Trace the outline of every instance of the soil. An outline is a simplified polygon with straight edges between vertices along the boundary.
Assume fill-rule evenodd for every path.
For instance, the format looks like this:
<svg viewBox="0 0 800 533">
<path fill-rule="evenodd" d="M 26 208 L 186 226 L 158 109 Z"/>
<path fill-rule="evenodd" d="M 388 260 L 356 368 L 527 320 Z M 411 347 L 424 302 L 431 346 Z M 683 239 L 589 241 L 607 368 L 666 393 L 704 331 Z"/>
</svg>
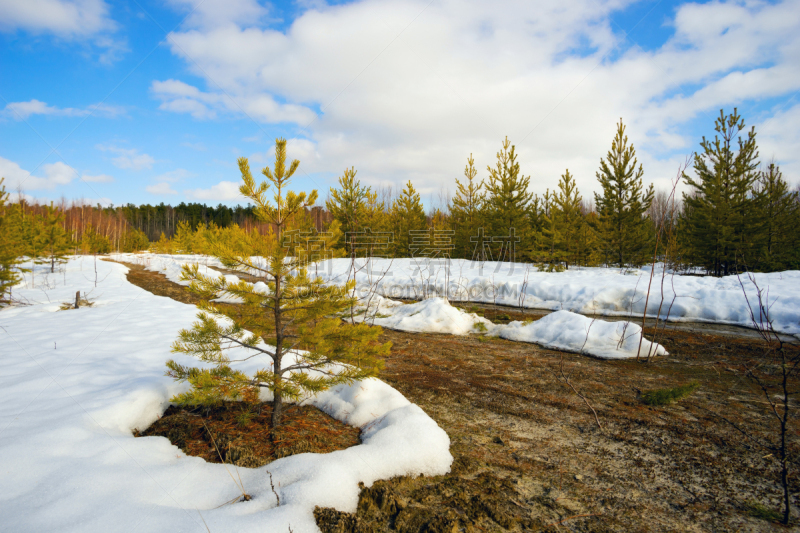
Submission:
<svg viewBox="0 0 800 533">
<path fill-rule="evenodd" d="M 360 430 L 337 420 L 312 406 L 286 405 L 283 411 L 281 425 L 272 438 L 270 424 L 272 405 L 268 403 L 249 405 L 238 402 L 226 402 L 218 406 L 212 407 L 182 408 L 171 405 L 161 417 L 148 428 L 135 436 L 161 436 L 167 438 L 188 455 L 200 457 L 209 462 L 234 464 L 241 467 L 256 468 L 282 457 L 306 452 L 327 453 L 360 444 Z"/>
<path fill-rule="evenodd" d="M 778 459 L 756 441 L 777 442 L 777 425 L 763 396 L 741 371 L 743 363 L 763 357 L 764 345 L 756 339 L 700 330 L 644 328 L 647 336 L 664 345 L 671 354 L 645 363 L 632 360 L 607 361 L 496 338 L 409 333 L 385 330 L 381 340 L 394 342 L 381 377 L 424 410 L 449 434 L 454 462 L 450 474 L 434 477 L 396 477 L 362 489 L 357 513 L 350 514 L 317 507 L 315 515 L 322 532 L 427 531 L 788 531 L 785 527 L 756 516 L 755 503 L 775 512 L 782 509 Z M 643 391 L 685 384 L 695 379 L 701 387 L 688 398 L 669 406 L 649 407 L 640 400 Z M 137 274 L 133 266 L 128 280 L 156 294 L 187 291 L 156 273 Z M 789 435 L 791 471 L 797 472 L 800 434 L 795 423 Z M 511 309 L 483 309 L 485 316 L 498 322 L 519 319 Z M 793 474 L 789 484 L 795 506 L 800 485 Z M 597 411 L 600 428 L 591 410 L 575 390 Z"/>
</svg>

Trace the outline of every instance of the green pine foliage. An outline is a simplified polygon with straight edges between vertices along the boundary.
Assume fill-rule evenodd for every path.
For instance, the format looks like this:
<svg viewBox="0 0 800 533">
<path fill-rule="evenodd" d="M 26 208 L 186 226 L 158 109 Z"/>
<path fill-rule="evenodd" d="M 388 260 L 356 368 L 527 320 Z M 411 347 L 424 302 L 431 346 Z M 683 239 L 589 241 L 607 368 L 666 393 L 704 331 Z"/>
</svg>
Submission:
<svg viewBox="0 0 800 533">
<path fill-rule="evenodd" d="M 693 166 L 696 176 L 683 175 L 683 179 L 693 190 L 683 195 L 685 210 L 682 226 L 690 260 L 695 264 L 703 266 L 712 274 L 718 276 L 726 275 L 746 269 L 748 263 L 755 264 L 755 252 L 758 230 L 756 216 L 757 199 L 753 192 L 753 187 L 758 177 L 758 153 L 755 128 L 751 128 L 745 135 L 740 135 L 746 126 L 734 107 L 734 112 L 727 116 L 722 109 L 715 123 L 716 136 L 712 142 L 703 137 L 701 144 L 702 151 L 694 156 Z"/>
<path fill-rule="evenodd" d="M 471 258 L 476 244 L 469 239 L 477 234 L 477 230 L 485 224 L 484 217 L 484 212 L 485 197 L 483 180 L 476 182 L 477 170 L 474 165 L 474 160 L 471 153 L 463 174 L 466 179 L 463 183 L 456 178 L 456 194 L 453 198 L 450 210 L 450 217 L 451 227 L 454 233 L 453 240 L 454 249 L 453 256 L 460 258 Z"/>
<path fill-rule="evenodd" d="M 643 169 L 641 164 L 637 165 L 633 143 L 629 145 L 622 120 L 620 120 L 611 148 L 604 159 L 600 160 L 600 168 L 596 175 L 602 189 L 602 194 L 594 193 L 598 217 L 597 231 L 601 247 L 608 264 L 615 264 L 621 267 L 643 264 L 646 253 L 651 250 L 651 233 L 646 214 L 652 201 L 654 192 L 652 184 L 647 190 L 643 190 Z"/>
<path fill-rule="evenodd" d="M 409 180 L 401 194 L 393 203 L 391 212 L 394 235 L 394 257 L 408 257 L 413 239 L 412 232 L 427 230 L 427 220 L 421 202 L 419 193 L 415 189 Z"/>
<path fill-rule="evenodd" d="M 53 206 L 52 202 L 46 208 L 41 227 L 34 241 L 41 255 L 36 261 L 39 264 L 50 264 L 50 272 L 55 272 L 56 265 L 66 263 L 66 258 L 71 248 L 70 240 L 63 225 L 64 217 L 63 212 Z"/>
<path fill-rule="evenodd" d="M 644 392 L 642 395 L 642 400 L 645 404 L 653 406 L 662 406 L 671 404 L 688 396 L 699 388 L 699 383 L 695 381 L 673 388 L 659 389 Z"/>
<path fill-rule="evenodd" d="M 0 178 L 0 234 L 2 238 L 0 242 L 0 308 L 10 303 L 11 289 L 21 281 L 19 265 L 21 261 L 21 248 L 18 234 L 11 222 L 11 213 L 14 209 L 6 205 L 8 195 L 3 184 L 4 178 Z"/>
<path fill-rule="evenodd" d="M 487 166 L 489 174 L 489 180 L 486 186 L 486 212 L 492 236 L 500 238 L 509 236 L 512 232 L 523 242 L 527 242 L 533 238 L 530 216 L 531 203 L 534 197 L 533 193 L 528 192 L 530 177 L 521 174 L 515 148 L 506 137 L 503 142 L 501 151 L 496 154 L 497 161 L 494 168 Z M 493 247 L 496 260 L 509 260 L 509 257 L 496 257 L 503 252 L 497 247 Z"/>
<path fill-rule="evenodd" d="M 353 167 L 344 170 L 343 176 L 338 177 L 339 189 L 330 188 L 330 198 L 326 202 L 326 206 L 336 222 L 342 235 L 337 246 L 344 248 L 349 256 L 354 256 L 361 250 L 358 248 L 359 242 L 357 234 L 366 230 L 377 231 L 373 226 L 374 216 L 372 216 L 373 206 L 376 202 L 376 196 L 369 187 L 360 185 L 360 181 L 355 179 L 357 172 Z"/>
<path fill-rule="evenodd" d="M 547 191 L 545 201 L 548 205 L 547 213 L 544 217 L 543 237 L 547 247 L 548 262 L 552 264 L 563 262 L 568 269 L 570 264 L 576 265 L 587 261 L 587 231 L 591 231 L 586 222 L 581 209 L 582 198 L 579 193 L 574 178 L 567 169 L 559 181 L 558 191 L 552 195 Z"/>
<path fill-rule="evenodd" d="M 758 226 L 757 232 L 758 268 L 769 271 L 795 269 L 800 268 L 800 232 L 798 228 L 800 224 L 800 198 L 797 191 L 790 191 L 778 166 L 771 162 L 759 175 L 755 185 L 756 215 Z"/>
<path fill-rule="evenodd" d="M 168 375 L 177 380 L 190 382 L 191 390 L 172 399 L 179 404 L 207 404 L 229 399 L 256 402 L 262 389 L 272 391 L 273 399 L 272 428 L 279 427 L 284 400 L 296 400 L 339 383 L 347 383 L 375 375 L 383 365 L 379 357 L 388 354 L 391 344 L 378 344 L 381 328 L 347 323 L 340 318 L 355 302 L 348 294 L 353 289 L 354 281 L 342 287 L 325 285 L 317 278 L 309 279 L 303 257 L 289 255 L 284 239 L 288 223 L 292 217 L 316 200 L 318 192 L 298 193 L 287 190 L 290 179 L 300 164 L 296 159 L 286 166 L 286 140 L 277 139 L 274 169 L 267 167 L 261 171 L 268 180 L 256 185 L 246 158 L 238 159 L 243 182 L 239 191 L 254 204 L 256 216 L 275 230 L 263 235 L 254 235 L 245 254 L 235 249 L 222 240 L 215 240 L 211 251 L 227 268 L 250 273 L 266 284 L 266 291 L 244 281 L 229 284 L 224 277 L 210 278 L 200 273 L 197 267 L 184 267 L 183 278 L 191 282 L 190 290 L 204 299 L 192 329 L 181 330 L 172 351 L 196 357 L 212 367 L 198 368 L 183 366 L 172 360 L 167 362 Z M 243 349 L 248 354 L 244 358 L 262 357 L 271 364 L 251 374 L 235 369 L 231 349 Z M 244 302 L 236 306 L 224 306 L 210 302 L 222 292 L 238 297 Z M 292 350 L 305 350 L 296 354 L 296 362 L 287 365 L 285 359 Z M 271 203 L 267 198 L 267 192 L 271 187 L 274 193 Z M 313 376 L 311 370 L 321 373 Z"/>
</svg>

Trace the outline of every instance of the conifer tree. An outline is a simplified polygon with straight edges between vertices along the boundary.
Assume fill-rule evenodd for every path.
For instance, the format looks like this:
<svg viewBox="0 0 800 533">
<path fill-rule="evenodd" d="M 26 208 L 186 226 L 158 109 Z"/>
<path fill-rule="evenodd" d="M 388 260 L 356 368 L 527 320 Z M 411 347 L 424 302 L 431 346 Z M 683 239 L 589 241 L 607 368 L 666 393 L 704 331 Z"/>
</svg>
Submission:
<svg viewBox="0 0 800 533">
<path fill-rule="evenodd" d="M 267 234 L 254 236 L 246 254 L 237 253 L 222 240 L 215 242 L 212 252 L 227 268 L 249 273 L 265 283 L 265 289 L 244 281 L 230 283 L 223 277 L 216 279 L 201 274 L 197 266 L 184 266 L 182 278 L 191 282 L 190 290 L 202 297 L 198 319 L 190 330 L 181 330 L 173 346 L 174 352 L 192 355 L 214 366 L 208 369 L 185 367 L 172 360 L 167 362 L 169 377 L 192 384 L 191 390 L 172 399 L 179 404 L 215 403 L 227 399 L 239 399 L 250 402 L 256 402 L 262 389 L 270 390 L 273 396 L 272 431 L 279 427 L 284 400 L 296 400 L 339 383 L 347 383 L 375 375 L 382 365 L 378 357 L 388 353 L 391 343 L 381 345 L 377 341 L 382 329 L 364 324 L 349 324 L 338 318 L 356 302 L 348 295 L 355 285 L 352 281 L 344 286 L 326 285 L 319 278 L 309 279 L 303 257 L 289 256 L 284 242 L 285 230 L 290 218 L 317 199 L 317 191 L 296 193 L 287 190 L 289 181 L 299 165 L 297 159 L 286 165 L 286 139 L 276 139 L 274 168 L 265 167 L 261 172 L 269 180 L 256 184 L 246 158 L 238 159 L 243 182 L 239 192 L 254 203 L 256 216 L 272 228 Z M 250 375 L 234 368 L 230 349 L 244 350 L 245 354 L 237 360 L 265 356 L 271 364 Z M 222 292 L 239 298 L 244 302 L 237 306 L 222 306 L 212 302 Z M 270 187 L 274 189 L 273 202 L 268 201 L 267 192 Z"/>
<path fill-rule="evenodd" d="M 353 168 L 345 169 L 343 175 L 338 178 L 339 189 L 330 188 L 330 199 L 326 201 L 327 208 L 335 220 L 339 222 L 342 234 L 342 241 L 339 245 L 346 249 L 348 255 L 353 256 L 356 250 L 357 237 L 356 233 L 363 231 L 369 222 L 369 201 L 376 202 L 376 197 L 369 187 L 363 186 L 355 178 L 357 171 Z"/>
<path fill-rule="evenodd" d="M 63 226 L 64 216 L 62 212 L 58 209 L 53 207 L 52 201 L 46 209 L 41 228 L 37 236 L 36 241 L 38 248 L 41 250 L 42 258 L 36 262 L 42 264 L 50 263 L 50 272 L 55 272 L 55 266 L 65 262 L 70 248 L 69 238 Z"/>
<path fill-rule="evenodd" d="M 800 222 L 800 199 L 797 192 L 790 191 L 778 166 L 771 162 L 765 171 L 760 172 L 755 187 L 758 229 L 759 265 L 762 269 L 771 270 L 797 269 L 800 264 L 800 232 L 797 227 Z"/>
<path fill-rule="evenodd" d="M 521 175 L 515 148 L 506 137 L 502 145 L 502 150 L 497 153 L 497 161 L 494 168 L 487 166 L 489 173 L 489 181 L 486 185 L 486 202 L 487 216 L 491 224 L 491 232 L 494 237 L 507 237 L 513 229 L 515 235 L 525 241 L 531 238 L 530 211 L 530 204 L 535 195 L 528 192 L 530 177 Z"/>
<path fill-rule="evenodd" d="M 685 207 L 684 227 L 689 246 L 691 258 L 717 276 L 726 275 L 740 270 L 742 260 L 752 259 L 747 241 L 754 230 L 755 200 L 753 196 L 753 185 L 758 177 L 758 154 L 755 129 L 751 128 L 744 139 L 740 134 L 746 125 L 734 107 L 734 112 L 727 116 L 722 109 L 715 123 L 716 134 L 713 143 L 704 137 L 701 143 L 704 152 L 695 154 L 693 165 L 696 177 L 692 178 L 684 173 L 683 178 L 692 188 L 692 193 L 683 195 Z"/>
<path fill-rule="evenodd" d="M 414 188 L 410 180 L 404 188 L 401 194 L 394 202 L 392 208 L 392 218 L 393 224 L 395 257 L 408 257 L 410 252 L 410 246 L 413 241 L 411 231 L 423 231 L 427 229 L 427 220 L 421 202 L 419 193 Z"/>
<path fill-rule="evenodd" d="M 546 219 L 544 233 L 550 248 L 550 253 L 552 260 L 565 262 L 567 269 L 570 263 L 575 264 L 579 261 L 580 240 L 582 236 L 583 227 L 585 223 L 581 210 L 581 199 L 574 179 L 567 169 L 559 181 L 558 192 L 552 195 L 552 202 L 549 207 L 549 215 Z"/>
<path fill-rule="evenodd" d="M 602 188 L 602 195 L 595 194 L 598 219 L 597 232 L 608 262 L 614 262 L 620 267 L 630 264 L 642 264 L 645 251 L 649 249 L 649 236 L 646 215 L 654 194 L 652 185 L 643 192 L 643 169 L 641 164 L 637 165 L 634 146 L 629 145 L 622 120 L 620 120 L 612 146 L 605 158 L 600 160 L 600 169 L 596 174 Z"/>
<path fill-rule="evenodd" d="M 0 239 L 0 307 L 6 306 L 9 302 L 9 297 L 12 287 L 18 284 L 21 280 L 18 266 L 21 261 L 20 256 L 19 237 L 10 223 L 9 209 L 6 205 L 8 195 L 3 184 L 4 178 L 0 178 L 0 235 L 3 235 Z"/>
<path fill-rule="evenodd" d="M 477 235 L 478 229 L 483 222 L 482 218 L 485 198 L 483 181 L 476 183 L 477 170 L 474 165 L 474 160 L 471 153 L 463 174 L 466 179 L 463 183 L 456 178 L 456 194 L 453 198 L 450 213 L 451 226 L 454 231 L 454 257 L 463 258 L 470 258 L 475 244 L 470 241 L 470 237 Z"/>
</svg>

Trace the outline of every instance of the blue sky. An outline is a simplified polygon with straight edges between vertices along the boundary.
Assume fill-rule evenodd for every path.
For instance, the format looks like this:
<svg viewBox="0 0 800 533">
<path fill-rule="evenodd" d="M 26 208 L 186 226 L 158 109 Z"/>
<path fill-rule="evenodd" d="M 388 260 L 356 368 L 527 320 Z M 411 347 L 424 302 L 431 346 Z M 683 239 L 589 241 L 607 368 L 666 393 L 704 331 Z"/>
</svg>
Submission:
<svg viewBox="0 0 800 533">
<path fill-rule="evenodd" d="M 299 190 L 318 188 L 322 199 L 345 167 L 355 166 L 363 183 L 395 187 L 411 179 L 430 207 L 439 192 L 453 191 L 471 152 L 483 178 L 506 134 L 517 147 L 522 168 L 537 193 L 556 186 L 559 175 L 569 168 L 585 197 L 596 188 L 595 169 L 610 145 L 616 122 L 622 116 L 645 170 L 645 180 L 665 189 L 686 156 L 696 149 L 702 135 L 713 136 L 713 122 L 720 109 L 737 107 L 748 125 L 756 126 L 763 161 L 774 158 L 793 185 L 800 179 L 800 2 L 694 2 L 640 1 L 508 2 L 504 3 L 395 0 L 327 3 L 320 1 L 270 3 L 246 0 L 105 1 L 101 0 L 0 0 L 0 170 L 8 188 L 42 200 L 77 199 L 108 204 L 196 201 L 237 204 L 237 157 L 248 156 L 254 168 L 268 164 L 275 137 L 288 137 L 290 154 L 302 161 L 293 187 Z"/>
</svg>

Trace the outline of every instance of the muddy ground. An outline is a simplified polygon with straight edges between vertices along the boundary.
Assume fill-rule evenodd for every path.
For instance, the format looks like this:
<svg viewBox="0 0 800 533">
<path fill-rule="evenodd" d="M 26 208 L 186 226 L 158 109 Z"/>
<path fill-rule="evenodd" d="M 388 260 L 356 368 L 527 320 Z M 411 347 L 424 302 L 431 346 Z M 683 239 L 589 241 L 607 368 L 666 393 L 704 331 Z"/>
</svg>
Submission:
<svg viewBox="0 0 800 533">
<path fill-rule="evenodd" d="M 742 363 L 760 357 L 765 347 L 756 339 L 683 330 L 659 330 L 657 339 L 671 354 L 649 362 L 607 361 L 494 338 L 407 333 L 385 330 L 382 339 L 395 343 L 381 377 L 426 411 L 450 436 L 454 464 L 450 474 L 432 478 L 398 478 L 379 482 L 363 490 L 357 514 L 344 514 L 331 509 L 316 509 L 318 524 L 324 532 L 378 531 L 786 531 L 784 527 L 757 516 L 754 506 L 776 511 L 780 508 L 779 464 L 774 455 L 734 428 L 723 416 L 756 439 L 776 441 L 775 424 L 762 394 L 755 390 L 741 370 Z M 129 281 L 154 293 L 192 303 L 192 296 L 160 275 L 130 265 Z M 649 407 L 640 400 L 643 391 L 683 384 L 696 379 L 701 387 L 688 398 L 667 407 Z M 485 308 L 480 310 L 488 318 L 501 322 L 517 318 L 512 310 Z M 561 365 L 571 384 L 597 412 L 600 428 L 588 406 L 560 376 Z M 794 423 L 791 438 L 791 455 L 797 458 L 799 434 Z M 800 485 L 794 476 L 790 479 L 795 506 Z M 656 334 L 651 328 L 645 330 L 650 339 Z"/>
</svg>

